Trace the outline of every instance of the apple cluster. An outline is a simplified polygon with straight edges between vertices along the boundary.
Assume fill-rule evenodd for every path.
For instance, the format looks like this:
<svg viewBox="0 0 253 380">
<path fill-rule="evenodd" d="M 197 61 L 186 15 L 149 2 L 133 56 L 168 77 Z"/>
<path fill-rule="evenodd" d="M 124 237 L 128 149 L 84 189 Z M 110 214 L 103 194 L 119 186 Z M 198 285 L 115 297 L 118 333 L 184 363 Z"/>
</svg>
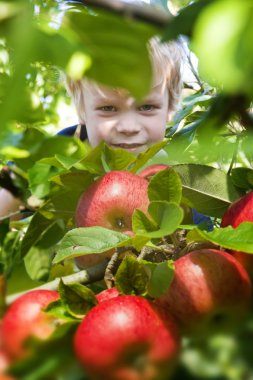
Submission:
<svg viewBox="0 0 253 380">
<path fill-rule="evenodd" d="M 104 290 L 96 295 L 96 303 L 79 322 L 72 338 L 74 355 L 91 379 L 120 380 L 167 380 L 172 377 L 177 366 L 182 348 L 182 337 L 201 338 L 221 332 L 234 331 L 242 325 L 244 319 L 248 317 L 252 298 L 252 285 L 247 265 L 249 261 L 246 253 L 229 252 L 216 248 L 202 248 L 185 253 L 174 261 L 174 275 L 170 285 L 165 293 L 156 298 L 122 294 L 114 287 Z M 159 166 L 146 169 L 138 175 L 120 171 L 109 172 L 92 184 L 79 200 L 76 213 L 76 223 L 78 227 L 98 225 L 126 233 L 132 236 L 132 214 L 137 207 L 147 214 L 149 202 L 147 193 L 149 177 L 166 166 Z M 43 310 L 51 302 L 59 300 L 60 296 L 56 291 L 39 289 L 29 291 L 18 298 L 9 306 L 1 322 L 0 349 L 0 379 L 15 380 L 4 372 L 8 371 L 9 365 L 30 355 L 31 347 L 25 343 L 30 336 L 43 340 L 50 338 L 58 325 L 65 322 Z M 229 225 L 236 227 L 244 221 L 253 221 L 253 191 L 231 205 L 222 218 L 221 227 Z M 86 262 L 86 256 L 76 259 L 79 267 L 87 267 L 105 258 L 101 255 L 95 255 L 94 261 Z M 111 256 L 111 251 L 104 255 Z"/>
</svg>

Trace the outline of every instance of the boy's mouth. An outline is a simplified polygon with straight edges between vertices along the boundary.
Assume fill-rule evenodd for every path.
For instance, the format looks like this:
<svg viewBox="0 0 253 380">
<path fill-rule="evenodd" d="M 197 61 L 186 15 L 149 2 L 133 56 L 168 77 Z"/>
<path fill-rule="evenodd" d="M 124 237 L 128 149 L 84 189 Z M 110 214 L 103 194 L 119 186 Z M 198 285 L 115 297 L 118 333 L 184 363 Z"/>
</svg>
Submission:
<svg viewBox="0 0 253 380">
<path fill-rule="evenodd" d="M 114 148 L 129 149 L 132 149 L 139 148 L 143 146 L 143 144 L 128 144 L 125 143 L 121 144 L 112 144 L 110 145 Z"/>
</svg>

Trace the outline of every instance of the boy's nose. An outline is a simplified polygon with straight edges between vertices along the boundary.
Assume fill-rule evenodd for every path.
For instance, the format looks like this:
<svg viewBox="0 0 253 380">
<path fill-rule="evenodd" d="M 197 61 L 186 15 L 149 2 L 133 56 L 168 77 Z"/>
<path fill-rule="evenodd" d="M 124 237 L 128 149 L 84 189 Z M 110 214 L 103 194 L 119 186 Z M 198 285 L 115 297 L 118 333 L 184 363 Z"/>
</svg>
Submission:
<svg viewBox="0 0 253 380">
<path fill-rule="evenodd" d="M 117 131 L 120 133 L 127 135 L 133 135 L 139 133 L 141 128 L 136 117 L 130 115 L 124 114 L 125 115 L 121 117 L 117 124 Z"/>
</svg>

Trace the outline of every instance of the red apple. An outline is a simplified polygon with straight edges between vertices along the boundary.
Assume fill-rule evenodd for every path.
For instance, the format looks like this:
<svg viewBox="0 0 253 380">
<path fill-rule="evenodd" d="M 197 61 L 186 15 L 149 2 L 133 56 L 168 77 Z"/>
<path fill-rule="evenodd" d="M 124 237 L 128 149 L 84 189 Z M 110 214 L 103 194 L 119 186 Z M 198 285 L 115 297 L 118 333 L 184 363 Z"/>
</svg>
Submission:
<svg viewBox="0 0 253 380">
<path fill-rule="evenodd" d="M 126 171 L 111 171 L 102 176 L 102 177 L 93 183 L 91 185 L 81 196 L 78 203 L 75 214 L 77 227 L 81 227 L 100 226 L 125 233 L 132 232 L 132 215 L 135 209 L 140 209 L 144 212 L 147 212 L 149 201 L 147 193 L 148 183 L 145 179 Z"/>
<path fill-rule="evenodd" d="M 252 191 L 243 196 L 231 204 L 228 208 L 224 214 L 222 218 L 221 227 L 225 227 L 229 225 L 230 225 L 235 228 L 241 224 L 241 223 L 246 221 L 251 222 L 253 222 L 253 191 Z"/>
<path fill-rule="evenodd" d="M 104 290 L 97 294 L 96 297 L 97 301 L 100 303 L 105 301 L 119 296 L 119 292 L 116 287 L 112 287 Z"/>
<path fill-rule="evenodd" d="M 77 227 L 83 227 L 100 226 L 132 235 L 132 215 L 135 209 L 140 209 L 146 213 L 148 208 L 149 202 L 147 191 L 148 185 L 148 181 L 127 171 L 112 171 L 107 173 L 93 183 L 81 196 L 78 203 L 75 214 L 76 222 Z M 114 250 L 102 254 L 86 255 L 75 258 L 77 265 L 82 268 L 86 268 L 90 266 L 95 265 L 109 256 L 110 258 Z"/>
<path fill-rule="evenodd" d="M 238 227 L 242 222 L 253 222 L 253 191 L 248 193 L 239 199 L 232 203 L 224 214 L 222 218 L 221 225 L 222 228 L 226 227 L 230 225 L 234 228 Z M 239 262 L 243 265 L 253 279 L 253 255 L 248 253 L 230 250 L 230 251 Z"/>
<path fill-rule="evenodd" d="M 180 348 L 180 338 L 177 332 L 177 327 L 172 321 L 164 320 L 151 302 L 139 296 L 131 296 L 124 295 L 103 302 L 94 307 L 86 316 L 78 327 L 74 340 L 74 349 L 77 357 L 88 373 L 93 379 L 114 380 L 157 380 L 168 379 L 168 374 L 172 372 L 176 364 Z"/>
<path fill-rule="evenodd" d="M 204 337 L 209 334 L 233 329 L 241 325 L 243 319 L 247 314 L 250 306 L 251 298 L 251 282 L 247 273 L 240 263 L 229 253 L 212 249 L 202 249 L 189 253 L 175 261 L 175 274 L 171 285 L 166 294 L 157 299 L 155 302 L 158 306 L 163 308 L 169 315 L 173 315 L 181 328 L 182 334 L 197 337 Z"/>
<path fill-rule="evenodd" d="M 151 177 L 162 170 L 164 170 L 170 168 L 171 166 L 164 164 L 154 164 L 145 168 L 138 173 L 138 175 L 149 180 Z"/>
<path fill-rule="evenodd" d="M 2 321 L 2 333 L 3 347 L 11 358 L 16 359 L 22 358 L 28 354 L 25 344 L 26 339 L 30 336 L 33 336 L 42 339 L 47 339 L 52 334 L 56 327 L 56 319 L 53 317 L 45 313 L 42 309 L 46 307 L 50 303 L 58 299 L 59 295 L 57 292 L 49 290 L 33 290 L 22 295 L 11 304 L 5 314 Z"/>
</svg>

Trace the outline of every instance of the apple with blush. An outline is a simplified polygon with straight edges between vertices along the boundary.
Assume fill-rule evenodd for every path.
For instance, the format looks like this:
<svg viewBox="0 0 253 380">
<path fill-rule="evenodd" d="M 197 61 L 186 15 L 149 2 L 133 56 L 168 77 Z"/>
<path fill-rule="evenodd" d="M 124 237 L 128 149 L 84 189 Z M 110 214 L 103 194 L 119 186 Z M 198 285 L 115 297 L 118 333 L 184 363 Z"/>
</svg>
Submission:
<svg viewBox="0 0 253 380">
<path fill-rule="evenodd" d="M 92 309 L 91 309 L 82 321 L 79 326 L 74 337 L 74 350 L 77 358 L 91 377 L 95 379 L 112 380 L 167 380 L 177 364 L 181 343 L 176 324 L 168 318 L 164 319 L 162 312 L 157 309 L 151 302 L 142 297 L 129 295 L 124 295 L 101 302 Z"/>
<path fill-rule="evenodd" d="M 88 188 L 81 196 L 78 202 L 75 213 L 76 227 L 86 227 L 99 226 L 121 232 L 129 235 L 133 235 L 132 228 L 132 216 L 135 209 L 139 209 L 147 213 L 149 202 L 147 190 L 148 188 L 148 182 L 146 179 L 127 171 L 112 171 L 107 173 L 91 184 Z M 80 268 L 84 268 L 95 265 L 111 256 L 114 250 L 100 254 L 85 255 L 75 258 L 75 261 Z"/>
<path fill-rule="evenodd" d="M 60 321 L 54 317 L 47 314 L 43 310 L 48 304 L 59 299 L 59 293 L 54 291 L 40 289 L 38 290 L 31 290 L 18 297 L 9 307 L 3 317 L 2 322 L 2 346 L 9 357 L 13 360 L 17 360 L 28 356 L 30 353 L 25 346 L 26 341 L 31 335 L 42 340 L 49 338 L 51 334 L 55 331 L 56 326 Z"/>
<path fill-rule="evenodd" d="M 162 164 L 154 164 L 145 168 L 138 173 L 138 175 L 148 180 L 153 176 L 159 172 L 163 170 L 167 169 L 171 167 L 170 165 Z"/>
<path fill-rule="evenodd" d="M 107 289 L 106 289 L 102 291 L 96 295 L 96 300 L 97 298 L 98 303 L 104 302 L 105 301 L 119 296 L 120 295 L 119 292 L 116 287 L 112 287 Z"/>
<path fill-rule="evenodd" d="M 241 264 L 229 253 L 219 250 L 206 248 L 190 252 L 176 260 L 174 264 L 175 268 L 174 276 L 171 285 L 166 293 L 160 297 L 156 299 L 155 303 L 176 320 L 181 330 L 182 334 L 193 337 L 205 337 L 210 334 L 228 331 L 231 331 L 241 325 L 243 320 L 248 314 L 251 302 L 252 293 L 251 282 L 248 274 Z"/>
<path fill-rule="evenodd" d="M 83 227 L 100 226 L 124 233 L 132 233 L 132 216 L 135 209 L 139 209 L 146 213 L 148 208 L 149 202 L 147 191 L 148 185 L 148 181 L 143 178 L 126 171 L 112 171 L 107 173 L 91 184 L 91 185 L 81 196 L 78 202 L 75 214 L 76 224 L 77 227 Z"/>
<path fill-rule="evenodd" d="M 224 214 L 221 221 L 221 227 L 224 228 L 230 225 L 234 228 L 238 227 L 242 222 L 253 222 L 253 191 L 251 191 L 234 202 L 230 205 Z M 236 259 L 243 265 L 253 279 L 253 255 L 245 252 L 230 250 L 228 251 L 233 254 Z"/>
</svg>

